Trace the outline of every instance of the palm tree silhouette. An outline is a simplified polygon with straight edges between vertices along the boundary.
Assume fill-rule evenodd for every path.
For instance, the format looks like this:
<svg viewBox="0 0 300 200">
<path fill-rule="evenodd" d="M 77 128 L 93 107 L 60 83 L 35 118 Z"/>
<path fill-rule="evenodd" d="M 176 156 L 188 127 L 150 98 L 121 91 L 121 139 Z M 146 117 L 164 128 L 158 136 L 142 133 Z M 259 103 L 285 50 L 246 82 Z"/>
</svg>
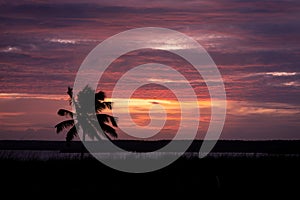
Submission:
<svg viewBox="0 0 300 200">
<path fill-rule="evenodd" d="M 105 109 L 112 110 L 112 102 L 104 101 L 106 96 L 104 92 L 100 91 L 95 94 L 92 89 L 87 85 L 83 90 L 79 92 L 77 98 L 76 102 L 73 96 L 73 89 L 69 86 L 67 93 L 69 97 L 69 101 L 70 105 L 75 103 L 77 113 L 76 115 L 78 122 L 75 126 L 75 122 L 74 118 L 75 114 L 71 111 L 64 109 L 59 109 L 57 113 L 58 115 L 70 118 L 59 123 L 55 126 L 57 134 L 61 132 L 65 129 L 67 129 L 66 137 L 66 141 L 69 142 L 73 140 L 78 134 L 76 127 L 82 128 L 83 132 L 83 141 L 85 141 L 85 136 L 86 134 L 93 138 L 101 139 L 98 134 L 101 133 L 111 141 L 111 137 L 117 138 L 117 133 L 113 127 L 118 127 L 116 121 L 114 117 L 110 115 L 100 113 Z M 91 110 L 85 110 L 86 100 L 90 97 L 95 97 L 95 108 Z M 96 121 L 92 119 L 89 115 L 96 112 Z M 95 123 L 99 123 L 102 130 L 98 131 L 96 129 Z M 83 122 L 85 123 L 78 123 Z"/>
</svg>

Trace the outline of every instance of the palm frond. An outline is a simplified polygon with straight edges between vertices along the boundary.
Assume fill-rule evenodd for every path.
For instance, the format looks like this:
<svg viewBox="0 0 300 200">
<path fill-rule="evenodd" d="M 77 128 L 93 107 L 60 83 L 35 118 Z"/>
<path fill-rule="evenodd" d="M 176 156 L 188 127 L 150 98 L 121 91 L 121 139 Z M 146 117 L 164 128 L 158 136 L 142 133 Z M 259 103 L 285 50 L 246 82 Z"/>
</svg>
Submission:
<svg viewBox="0 0 300 200">
<path fill-rule="evenodd" d="M 101 112 L 102 110 L 106 109 L 106 108 L 111 110 L 112 108 L 112 102 L 105 102 L 101 101 L 103 102 L 96 100 L 95 103 L 95 107 L 97 112 Z"/>
<path fill-rule="evenodd" d="M 72 104 L 73 92 L 73 88 L 72 88 L 68 86 L 67 94 L 69 95 L 69 104 L 71 105 Z"/>
<path fill-rule="evenodd" d="M 112 108 L 112 102 L 102 102 L 105 106 L 107 108 L 111 110 Z"/>
<path fill-rule="evenodd" d="M 99 101 L 100 99 L 100 101 L 104 101 L 104 100 L 106 97 L 105 93 L 103 91 L 99 91 L 99 92 L 95 94 L 95 99 Z"/>
<path fill-rule="evenodd" d="M 60 133 L 63 129 L 68 129 L 66 128 L 70 127 L 74 125 L 74 120 L 66 120 L 64 121 L 63 121 L 59 123 L 55 126 L 56 130 L 56 133 Z"/>
<path fill-rule="evenodd" d="M 116 120 L 116 118 L 112 116 L 109 115 L 110 121 L 114 127 L 118 127 Z"/>
<path fill-rule="evenodd" d="M 68 94 L 71 99 L 73 96 L 73 87 L 72 89 L 69 85 L 68 87 L 67 94 Z"/>
<path fill-rule="evenodd" d="M 73 140 L 76 135 L 77 137 L 77 130 L 75 125 L 73 125 L 73 127 L 67 132 L 66 137 L 66 141 L 69 142 Z"/>
<path fill-rule="evenodd" d="M 104 122 L 108 123 L 111 122 L 111 123 L 114 127 L 118 127 L 118 126 L 114 117 L 107 114 L 97 114 L 97 118 L 99 123 L 103 122 L 104 124 Z"/>
<path fill-rule="evenodd" d="M 102 122 L 107 122 L 108 123 L 109 122 L 109 118 L 107 116 L 109 115 L 105 114 L 98 114 L 96 115 L 99 123 Z"/>
<path fill-rule="evenodd" d="M 95 103 L 95 108 L 96 112 L 100 112 L 106 108 L 104 104 L 96 100 Z"/>
<path fill-rule="evenodd" d="M 73 118 L 73 112 L 70 111 L 65 109 L 59 109 L 57 113 L 58 115 L 63 116 L 69 116 L 69 117 Z"/>
<path fill-rule="evenodd" d="M 102 122 L 100 122 L 100 126 L 103 131 L 111 136 L 115 138 L 119 137 L 118 136 L 115 130 L 115 129 L 108 125 Z"/>
</svg>

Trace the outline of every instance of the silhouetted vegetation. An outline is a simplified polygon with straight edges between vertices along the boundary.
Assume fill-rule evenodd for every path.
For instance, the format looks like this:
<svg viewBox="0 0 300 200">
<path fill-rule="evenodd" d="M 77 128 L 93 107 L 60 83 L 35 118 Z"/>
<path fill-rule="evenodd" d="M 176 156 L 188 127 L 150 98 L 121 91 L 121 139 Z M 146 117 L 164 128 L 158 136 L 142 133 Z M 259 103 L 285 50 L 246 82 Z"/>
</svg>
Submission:
<svg viewBox="0 0 300 200">
<path fill-rule="evenodd" d="M 104 109 L 112 110 L 112 102 L 105 101 L 106 96 L 104 92 L 100 91 L 96 93 L 87 85 L 83 90 L 79 92 L 76 98 L 73 95 L 73 89 L 70 87 L 68 87 L 67 93 L 69 97 L 69 101 L 70 105 L 74 105 L 76 109 L 76 113 L 65 109 L 59 109 L 57 114 L 65 117 L 70 118 L 59 123 L 55 126 L 57 134 L 66 129 L 68 130 L 66 134 L 66 141 L 68 142 L 74 139 L 78 134 L 77 128 L 81 128 L 83 131 L 83 141 L 85 138 L 86 133 L 90 138 L 96 138 L 101 141 L 101 139 L 98 134 L 102 134 L 109 139 L 112 139 L 109 137 L 117 138 L 117 133 L 113 127 L 117 127 L 116 121 L 114 117 L 110 115 L 101 113 Z M 90 104 L 90 99 L 94 99 L 95 107 L 91 109 Z M 97 127 L 97 122 L 100 125 L 101 129 L 100 131 Z M 74 116 L 79 123 L 75 124 Z M 94 114 L 97 117 L 93 118 Z"/>
<path fill-rule="evenodd" d="M 60 193 L 67 195 L 94 195 L 94 191 L 103 191 L 112 194 L 116 191 L 125 198 L 137 193 L 142 193 L 148 197 L 152 195 L 183 195 L 191 198 L 204 193 L 214 191 L 208 195 L 222 194 L 239 195 L 239 193 L 261 195 L 261 193 L 270 194 L 282 193 L 286 196 L 297 194 L 299 185 L 297 181 L 300 180 L 300 164 L 299 141 L 218 141 L 212 153 L 223 152 L 230 153 L 223 156 L 209 156 L 203 159 L 195 157 L 182 157 L 167 167 L 150 173 L 140 174 L 125 173 L 112 169 L 101 163 L 91 156 L 86 156 L 82 160 L 79 153 L 68 153 L 64 156 L 53 157 L 47 160 L 38 159 L 32 152 L 37 151 L 54 152 L 54 155 L 64 154 L 57 151 L 76 152 L 81 148 L 80 142 L 76 142 L 70 147 L 66 147 L 65 142 L 47 141 L 0 141 L 0 165 L 3 172 L 1 179 L 1 192 L 7 192 L 11 195 L 17 191 L 23 195 L 40 195 Z M 141 150 L 149 150 L 165 145 L 168 141 L 117 141 L 117 145 L 125 149 L 134 150 L 133 146 Z M 198 149 L 202 141 L 194 141 L 189 151 Z M 14 157 L 9 150 L 21 153 L 21 160 Z M 105 141 L 101 141 L 101 152 L 105 152 Z M 231 156 L 230 152 L 246 153 L 239 156 Z M 255 153 L 265 153 L 264 156 L 255 155 Z M 251 156 L 247 156 L 246 152 L 252 152 Z M 164 159 L 162 157 L 153 159 Z"/>
<path fill-rule="evenodd" d="M 148 197 L 166 195 L 170 196 L 183 195 L 187 198 L 204 195 L 207 192 L 214 192 L 207 194 L 212 195 L 220 194 L 233 196 L 248 195 L 252 194 L 259 195 L 263 193 L 270 195 L 279 193 L 284 194 L 286 198 L 290 195 L 297 194 L 299 185 L 300 173 L 299 168 L 300 166 L 299 157 L 290 157 L 278 156 L 270 158 L 266 157 L 258 158 L 241 157 L 237 158 L 222 157 L 218 158 L 208 157 L 200 160 L 196 158 L 189 159 L 185 158 L 181 158 L 165 168 L 154 172 L 143 174 L 137 174 L 125 173 L 114 170 L 99 162 L 92 157 L 86 157 L 82 160 L 68 158 L 64 160 L 56 159 L 46 161 L 32 160 L 27 161 L 21 160 L 0 160 L 1 169 L 5 172 L 1 177 L 1 191 L 13 194 L 17 191 L 23 195 L 28 194 L 33 195 L 35 194 L 40 195 L 60 193 L 67 195 L 94 195 L 96 191 L 105 191 L 105 193 L 113 194 L 117 191 L 124 198 L 130 197 L 139 193 Z"/>
</svg>

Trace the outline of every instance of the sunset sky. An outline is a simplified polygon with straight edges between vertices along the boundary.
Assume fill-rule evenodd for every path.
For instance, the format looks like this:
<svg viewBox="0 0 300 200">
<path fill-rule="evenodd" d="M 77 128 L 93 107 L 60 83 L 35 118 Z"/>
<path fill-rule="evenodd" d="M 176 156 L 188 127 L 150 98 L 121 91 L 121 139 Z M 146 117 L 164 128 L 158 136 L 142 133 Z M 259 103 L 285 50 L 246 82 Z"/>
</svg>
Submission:
<svg viewBox="0 0 300 200">
<path fill-rule="evenodd" d="M 9 139 L 32 140 L 65 140 L 65 134 L 55 134 L 54 126 L 64 118 L 56 115 L 58 108 L 70 109 L 66 96 L 67 87 L 73 85 L 78 69 L 89 52 L 101 42 L 111 36 L 130 29 L 146 27 L 160 27 L 172 29 L 183 33 L 193 38 L 206 49 L 218 67 L 225 84 L 227 99 L 227 116 L 221 139 L 239 139 L 250 140 L 273 139 L 300 139 L 300 4 L 298 0 L 267 1 L 255 0 L 201 1 L 191 0 L 185 1 L 173 0 L 163 1 L 123 0 L 111 1 L 85 0 L 56 0 L 47 3 L 39 0 L 23 1 L 2 1 L 0 3 L 0 124 L 0 140 Z M 201 139 L 205 134 L 210 118 L 210 99 L 206 85 L 200 76 L 196 75 L 189 64 L 181 58 L 166 51 L 145 49 L 137 51 L 133 51 L 123 55 L 113 62 L 99 82 L 99 87 L 110 99 L 115 82 L 128 70 L 139 65 L 149 63 L 160 63 L 173 67 L 188 79 L 197 95 L 201 114 L 201 119 L 184 119 L 192 121 L 199 120 L 200 126 L 197 137 Z M 167 113 L 167 122 L 163 130 L 151 139 L 171 139 L 178 128 L 180 115 L 177 99 L 173 92 L 159 85 L 162 82 L 173 82 L 172 76 L 165 79 L 156 79 L 153 71 L 153 79 L 157 84 L 146 85 L 138 89 L 132 97 L 131 115 L 137 124 L 142 125 L 149 123 L 148 111 L 151 106 L 158 104 L 164 106 Z M 157 45 L 173 49 L 192 48 L 179 41 L 163 41 L 158 38 Z M 120 139 L 131 138 L 119 131 Z M 123 109 L 114 110 L 116 116 Z M 120 101 L 113 101 L 117 108 Z"/>
</svg>

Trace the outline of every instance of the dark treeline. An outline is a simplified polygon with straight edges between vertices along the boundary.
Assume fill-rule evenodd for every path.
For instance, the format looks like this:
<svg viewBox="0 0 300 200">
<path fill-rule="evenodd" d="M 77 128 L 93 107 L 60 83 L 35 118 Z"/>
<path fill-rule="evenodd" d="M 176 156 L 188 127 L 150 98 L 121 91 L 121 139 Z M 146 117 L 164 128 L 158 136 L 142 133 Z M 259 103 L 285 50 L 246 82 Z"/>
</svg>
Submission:
<svg viewBox="0 0 300 200">
<path fill-rule="evenodd" d="M 230 140 L 219 140 L 216 144 L 212 151 L 213 152 L 230 152 L 253 153 L 257 153 L 296 154 L 300 154 L 300 140 L 281 140 L 259 141 L 252 141 Z M 65 152 L 77 152 L 82 151 L 82 143 L 79 141 L 73 141 L 68 145 L 63 141 L 0 141 L 0 149 L 5 150 L 49 150 Z M 141 152 L 149 152 L 154 151 L 163 147 L 169 143 L 169 140 L 149 141 L 125 140 L 114 140 L 114 144 L 123 149 L 128 151 Z M 90 142 L 96 151 L 103 152 L 107 152 L 107 145 L 109 141 L 102 141 L 100 142 Z M 200 148 L 203 141 L 201 140 L 194 140 L 187 151 L 192 152 L 198 152 Z M 177 151 L 176 147 L 176 143 L 180 145 L 188 141 L 174 141 L 175 143 L 174 147 L 169 151 L 175 152 Z"/>
</svg>

